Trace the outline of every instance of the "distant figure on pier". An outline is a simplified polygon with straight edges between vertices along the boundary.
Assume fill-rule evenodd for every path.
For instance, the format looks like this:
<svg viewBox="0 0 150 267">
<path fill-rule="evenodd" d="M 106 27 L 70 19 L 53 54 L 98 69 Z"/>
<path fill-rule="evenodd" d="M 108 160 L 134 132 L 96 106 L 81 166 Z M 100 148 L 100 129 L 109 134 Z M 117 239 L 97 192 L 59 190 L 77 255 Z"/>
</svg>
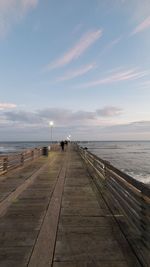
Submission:
<svg viewBox="0 0 150 267">
<path fill-rule="evenodd" d="M 63 152 L 64 150 L 64 145 L 65 145 L 64 141 L 61 141 L 60 143 L 62 150 Z"/>
<path fill-rule="evenodd" d="M 64 143 L 67 147 L 68 144 L 68 141 L 66 140 L 65 139 Z"/>
</svg>

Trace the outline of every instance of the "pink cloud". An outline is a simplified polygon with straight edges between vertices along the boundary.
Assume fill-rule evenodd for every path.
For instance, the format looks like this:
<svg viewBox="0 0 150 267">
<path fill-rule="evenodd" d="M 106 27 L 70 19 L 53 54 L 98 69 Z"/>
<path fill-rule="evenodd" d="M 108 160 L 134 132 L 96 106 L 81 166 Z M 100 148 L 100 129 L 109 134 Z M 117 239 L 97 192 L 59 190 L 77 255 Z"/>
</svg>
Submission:
<svg viewBox="0 0 150 267">
<path fill-rule="evenodd" d="M 73 48 L 72 48 L 61 57 L 55 61 L 51 63 L 46 67 L 49 69 L 53 69 L 57 68 L 62 67 L 77 59 L 93 44 L 102 36 L 102 30 L 98 30 L 96 31 L 91 31 L 83 35 L 81 39 L 75 44 Z"/>
<path fill-rule="evenodd" d="M 145 30 L 148 28 L 150 28 L 150 16 L 148 17 L 141 23 L 136 27 L 132 33 L 132 35 L 136 34 Z"/>
<path fill-rule="evenodd" d="M 149 72 L 147 71 L 139 71 L 136 69 L 128 69 L 130 70 L 126 70 L 114 73 L 111 75 L 107 77 L 100 79 L 89 82 L 80 86 L 82 89 L 83 87 L 85 88 L 99 85 L 106 84 L 110 84 L 116 82 L 124 81 L 133 80 L 139 79 L 149 74 Z"/>
<path fill-rule="evenodd" d="M 38 0 L 0 0 L 0 37 L 4 37 L 13 25 L 19 22 L 26 14 L 30 9 L 35 8 L 38 3 Z"/>
<path fill-rule="evenodd" d="M 0 110 L 12 109 L 18 107 L 14 104 L 10 103 L 0 103 Z"/>
<path fill-rule="evenodd" d="M 8 11 L 10 12 L 14 9 L 16 9 L 21 8 L 25 10 L 31 7 L 35 7 L 37 5 L 38 1 L 39 0 L 19 0 L 21 1 L 15 0 L 0 0 L 0 11 L 4 12 Z"/>
<path fill-rule="evenodd" d="M 91 70 L 95 68 L 96 65 L 94 64 L 91 64 L 87 65 L 73 71 L 70 71 L 63 76 L 59 78 L 58 77 L 58 81 L 62 81 L 69 80 L 75 78 L 79 76 L 81 76 L 85 74 Z"/>
</svg>

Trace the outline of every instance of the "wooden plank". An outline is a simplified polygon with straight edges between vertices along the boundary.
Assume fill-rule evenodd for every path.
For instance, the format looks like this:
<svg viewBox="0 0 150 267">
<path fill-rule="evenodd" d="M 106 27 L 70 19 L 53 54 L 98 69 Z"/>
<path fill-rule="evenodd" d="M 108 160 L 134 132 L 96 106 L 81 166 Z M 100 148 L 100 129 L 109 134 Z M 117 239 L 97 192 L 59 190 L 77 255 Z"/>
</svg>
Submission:
<svg viewBox="0 0 150 267">
<path fill-rule="evenodd" d="M 58 180 L 53 193 L 47 212 L 41 229 L 39 235 L 29 262 L 28 267 L 46 267 L 51 266 L 52 263 L 55 244 L 56 235 L 57 231 L 57 227 L 59 218 L 61 203 L 62 196 L 65 179 L 67 165 L 66 167 L 66 159 L 59 175 Z"/>
<path fill-rule="evenodd" d="M 27 267 L 33 248 L 39 232 L 48 207 L 49 202 L 57 180 L 61 167 L 62 156 L 52 154 L 55 159 L 52 165 L 50 164 L 42 173 L 38 175 L 35 181 L 23 192 L 19 196 L 10 206 L 5 214 L 0 221 L 0 261 L 0 266 L 8 266 Z M 27 171 L 28 167 L 30 171 L 30 166 L 37 168 L 38 164 L 42 164 L 46 161 L 52 160 L 51 158 L 45 159 L 41 158 L 41 159 L 23 168 Z M 13 175 L 20 180 L 22 173 L 22 169 L 16 173 Z M 19 257 L 20 248 L 22 252 Z M 27 173 L 23 173 L 27 178 Z M 11 179 L 11 174 L 9 178 Z"/>
<path fill-rule="evenodd" d="M 35 181 L 36 177 L 44 171 L 44 169 L 46 169 L 48 165 L 49 165 L 53 162 L 51 160 L 50 164 L 49 162 L 45 164 L 29 178 L 22 184 L 13 192 L 9 194 L 9 196 L 0 203 L 0 216 L 3 216 L 5 213 L 7 209 L 18 196 L 28 187 Z"/>
</svg>

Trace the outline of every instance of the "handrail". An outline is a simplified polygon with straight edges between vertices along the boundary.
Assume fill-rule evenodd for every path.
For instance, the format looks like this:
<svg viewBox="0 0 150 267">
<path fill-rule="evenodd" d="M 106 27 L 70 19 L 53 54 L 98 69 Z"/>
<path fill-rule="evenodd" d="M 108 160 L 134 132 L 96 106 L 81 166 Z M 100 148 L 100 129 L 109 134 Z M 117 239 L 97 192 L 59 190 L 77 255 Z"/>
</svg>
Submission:
<svg viewBox="0 0 150 267">
<path fill-rule="evenodd" d="M 43 147 L 36 147 L 38 148 L 34 148 L 28 149 L 21 153 L 14 153 L 6 155 L 0 155 L 0 176 L 6 173 L 11 170 L 16 168 L 20 166 L 22 166 L 27 162 L 31 161 L 43 155 Z M 57 143 L 53 143 L 50 147 L 51 152 L 52 151 L 56 151 L 60 149 L 58 144 Z M 48 150 L 48 147 L 47 148 Z"/>
<path fill-rule="evenodd" d="M 99 158 L 95 155 L 85 149 L 81 147 L 77 146 L 79 153 L 86 163 L 90 173 L 96 183 L 98 188 L 102 194 L 107 204 L 111 210 L 121 229 L 130 244 L 136 255 L 139 260 L 144 267 L 149 267 L 150 259 L 150 189 L 149 185 L 146 185 L 141 182 L 136 180 L 132 177 L 124 173 L 113 166 L 108 162 Z M 115 216 L 119 214 L 121 216 Z"/>
<path fill-rule="evenodd" d="M 31 161 L 41 156 L 43 152 L 42 148 L 40 146 L 39 148 L 35 148 L 26 150 L 24 152 L 16 154 L 16 153 L 5 155 L 0 156 L 0 175 L 2 175 L 13 169 L 18 168 L 16 167 L 22 166 L 27 162 Z"/>
</svg>

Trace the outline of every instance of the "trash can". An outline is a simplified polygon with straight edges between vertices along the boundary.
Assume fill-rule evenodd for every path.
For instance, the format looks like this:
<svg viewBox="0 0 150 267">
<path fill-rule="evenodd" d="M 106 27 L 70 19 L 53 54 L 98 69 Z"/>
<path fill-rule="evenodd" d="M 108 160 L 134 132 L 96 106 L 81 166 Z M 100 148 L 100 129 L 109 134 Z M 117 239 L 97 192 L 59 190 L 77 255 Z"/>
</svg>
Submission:
<svg viewBox="0 0 150 267">
<path fill-rule="evenodd" d="M 45 156 L 48 156 L 48 147 L 43 147 L 43 153 L 41 153 Z"/>
</svg>

